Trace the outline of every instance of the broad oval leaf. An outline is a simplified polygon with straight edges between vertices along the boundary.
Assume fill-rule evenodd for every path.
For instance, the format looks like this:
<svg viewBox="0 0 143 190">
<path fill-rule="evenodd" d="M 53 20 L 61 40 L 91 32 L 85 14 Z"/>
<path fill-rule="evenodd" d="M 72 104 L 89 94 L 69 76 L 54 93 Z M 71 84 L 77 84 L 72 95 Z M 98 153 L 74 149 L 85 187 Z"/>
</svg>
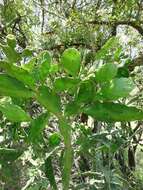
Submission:
<svg viewBox="0 0 143 190">
<path fill-rule="evenodd" d="M 46 109 L 55 114 L 57 114 L 61 112 L 60 99 L 60 97 L 54 92 L 49 88 L 45 86 L 41 86 L 38 91 L 37 95 L 37 99 Z"/>
<path fill-rule="evenodd" d="M 80 69 L 81 60 L 81 56 L 79 51 L 77 49 L 73 48 L 68 48 L 70 49 L 66 49 L 63 53 L 61 58 L 61 62 L 65 70 L 66 71 L 73 76 L 76 76 L 78 73 Z"/>
<path fill-rule="evenodd" d="M 93 117 L 97 120 L 101 121 L 110 122 L 115 122 L 130 121 L 143 120 L 143 111 L 134 107 L 129 107 L 125 105 L 121 104 L 108 102 L 104 103 L 97 102 L 93 105 L 90 105 L 84 108 L 83 111 L 84 113 Z"/>
<path fill-rule="evenodd" d="M 111 81 L 111 82 L 106 84 L 102 87 L 101 91 L 103 98 L 110 100 L 118 100 L 116 99 L 127 97 L 132 90 L 134 89 L 134 85 L 133 81 L 129 78 L 116 78 Z"/>
<path fill-rule="evenodd" d="M 11 77 L 6 74 L 0 74 L 0 95 L 15 97 L 26 98 L 30 98 L 34 96 L 35 95 L 34 92 L 33 92 L 24 86 L 24 84 L 17 80 Z"/>
<path fill-rule="evenodd" d="M 75 79 L 67 77 L 62 77 L 64 78 L 57 78 L 54 83 L 54 88 L 58 91 L 60 91 L 58 92 L 68 90 L 75 87 L 80 81 L 79 79 Z"/>
<path fill-rule="evenodd" d="M 112 63 L 108 63 L 106 64 L 105 64 L 98 69 L 95 74 L 95 80 L 100 83 L 100 82 L 104 82 L 112 80 L 116 75 L 117 74 L 117 70 L 118 70 L 116 65 Z"/>
<path fill-rule="evenodd" d="M 13 104 L 10 98 L 7 97 L 5 98 L 0 99 L 0 111 L 4 114 L 7 119 L 13 122 L 19 122 L 26 121 L 30 121 L 30 117 L 22 108 L 18 106 Z"/>
</svg>

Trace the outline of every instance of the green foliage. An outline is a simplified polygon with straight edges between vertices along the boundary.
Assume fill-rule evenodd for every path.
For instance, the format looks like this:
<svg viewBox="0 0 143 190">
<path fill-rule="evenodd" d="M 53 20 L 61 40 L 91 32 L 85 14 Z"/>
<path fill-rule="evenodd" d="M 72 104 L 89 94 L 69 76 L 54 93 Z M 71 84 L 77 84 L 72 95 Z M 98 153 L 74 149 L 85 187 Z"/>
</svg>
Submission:
<svg viewBox="0 0 143 190">
<path fill-rule="evenodd" d="M 34 143 L 38 143 L 38 141 L 42 136 L 42 134 L 41 134 L 47 123 L 49 116 L 47 113 L 44 113 L 42 114 L 38 117 L 37 118 L 32 120 L 29 133 L 28 137 L 28 141 Z"/>
<path fill-rule="evenodd" d="M 129 93 L 133 90 L 135 85 L 134 84 L 132 80 L 133 79 L 127 78 L 116 78 L 114 79 L 109 83 L 103 85 L 101 89 L 102 96 L 106 99 L 111 100 L 118 100 L 116 99 L 123 98 L 129 96 Z"/>
<path fill-rule="evenodd" d="M 81 158 L 83 162 L 88 162 L 86 170 L 90 170 L 92 166 L 96 171 L 102 168 L 97 164 L 101 160 L 106 161 L 102 165 L 103 181 L 101 176 L 97 178 L 94 184 L 89 186 L 94 188 L 97 186 L 105 190 L 107 184 L 111 189 L 115 188 L 120 189 L 122 181 L 119 177 L 115 175 L 114 167 L 115 163 L 107 165 L 115 156 L 120 150 L 122 146 L 126 146 L 129 142 L 126 138 L 127 131 L 118 130 L 115 123 L 118 122 L 122 124 L 132 121 L 138 121 L 143 120 L 143 111 L 135 106 L 128 106 L 123 103 L 113 102 L 123 98 L 128 98 L 135 85 L 129 75 L 124 75 L 113 59 L 120 62 L 121 49 L 117 49 L 119 41 L 115 37 L 108 40 L 95 57 L 95 64 L 97 60 L 103 60 L 104 64 L 96 70 L 92 71 L 92 63 L 85 67 L 80 63 L 84 62 L 84 54 L 81 49 L 69 48 L 64 51 L 61 56 L 57 55 L 52 57 L 48 51 L 43 51 L 37 55 L 27 48 L 24 49 L 21 54 L 16 51 L 16 46 L 14 36 L 8 36 L 6 45 L 1 45 L 3 51 L 6 57 L 0 63 L 0 67 L 2 71 L 0 75 L 0 107 L 2 123 L 7 130 L 7 121 L 10 121 L 12 138 L 14 139 L 12 145 L 20 139 L 27 147 L 32 149 L 32 156 L 35 158 L 42 157 L 42 162 L 40 170 L 44 171 L 45 175 L 49 182 L 52 189 L 58 189 L 57 180 L 55 172 L 55 167 L 52 163 L 53 159 L 53 154 L 57 156 L 60 162 L 62 189 L 67 190 L 70 188 L 71 172 L 73 163 L 74 155 Z M 10 148 L 1 148 L 2 160 L 13 161 L 17 159 L 21 154 L 18 150 Z M 88 126 L 88 120 L 92 118 L 94 122 L 98 121 L 97 128 L 92 129 Z M 52 121 L 54 121 L 54 128 L 58 128 L 59 132 L 54 132 L 49 136 L 47 132 L 51 126 Z M 32 113 L 31 107 L 36 105 L 36 113 Z M 128 131 L 133 137 L 135 132 Z M 101 121 L 101 126 L 99 131 L 98 125 Z M 25 110 L 30 113 L 31 117 L 24 111 Z M 97 172 L 93 172 L 92 175 L 98 175 Z M 81 177 L 84 175 L 81 168 Z M 115 55 L 111 54 L 116 49 Z M 71 138 L 75 135 L 77 139 Z M 93 158 L 98 159 L 93 162 Z M 87 161 L 91 158 L 91 163 Z M 7 120 L 4 120 L 3 114 Z M 35 163 L 32 159 L 31 163 Z M 43 169 L 43 161 L 44 163 L 44 170 Z M 46 129 L 47 123 L 49 125 Z"/>
<path fill-rule="evenodd" d="M 79 52 L 77 52 L 79 51 L 73 48 L 68 48 L 70 49 L 65 50 L 62 55 L 61 59 L 61 63 L 63 66 L 63 67 L 65 70 L 67 72 L 73 76 L 77 76 L 78 73 L 80 69 L 81 61 L 81 57 Z"/>
<path fill-rule="evenodd" d="M 50 182 L 50 184 L 53 189 L 53 190 L 57 190 L 58 188 L 57 187 L 55 178 L 52 164 L 52 160 L 50 159 L 53 159 L 49 156 L 45 161 L 45 172 L 46 176 Z"/>
<path fill-rule="evenodd" d="M 0 148 L 0 152 L 1 156 L 0 161 L 1 163 L 12 162 L 16 160 L 16 159 L 22 155 L 23 151 L 21 150 L 14 149 L 4 148 Z"/>
<path fill-rule="evenodd" d="M 40 54 L 37 58 L 37 64 L 35 68 L 33 69 L 33 73 L 37 81 L 43 82 L 46 78 L 49 72 L 50 67 L 51 63 L 51 59 L 50 54 L 46 51 L 41 52 Z"/>
<path fill-rule="evenodd" d="M 30 116 L 20 107 L 12 103 L 11 99 L 7 97 L 0 99 L 0 111 L 4 114 L 7 119 L 13 122 L 19 122 L 26 121 L 30 121 Z"/>
<path fill-rule="evenodd" d="M 80 104 L 83 102 L 83 103 L 87 103 L 91 101 L 92 101 L 93 96 L 95 91 L 94 83 L 90 80 L 84 80 L 86 81 L 82 81 L 80 85 L 79 90 L 77 94 L 76 101 L 79 105 Z"/>
<path fill-rule="evenodd" d="M 61 107 L 60 98 L 57 94 L 56 96 L 56 93 L 49 88 L 45 86 L 41 86 L 38 91 L 37 95 L 37 99 L 46 109 L 55 114 L 59 114 L 61 111 Z"/>
<path fill-rule="evenodd" d="M 112 63 L 108 63 L 106 64 L 105 64 L 96 71 L 95 75 L 96 77 L 95 76 L 96 81 L 102 83 L 102 82 L 106 82 L 111 80 L 116 76 L 117 72 L 117 70 L 118 70 L 116 65 Z"/>
<path fill-rule="evenodd" d="M 49 140 L 49 145 L 53 147 L 56 146 L 58 146 L 59 145 L 61 141 L 61 137 L 60 134 L 55 132 L 56 133 L 54 133 L 51 135 L 50 136 L 48 140 Z"/>
<path fill-rule="evenodd" d="M 83 109 L 83 112 L 87 114 L 92 116 L 93 117 L 97 120 L 101 121 L 110 122 L 128 121 L 142 120 L 143 118 L 143 112 L 140 110 L 134 107 L 128 107 L 128 106 L 116 103 L 110 103 L 108 102 L 104 103 L 96 102 L 94 105 L 88 106 Z"/>
<path fill-rule="evenodd" d="M 30 88 L 34 88 L 35 82 L 35 80 L 33 76 L 25 70 L 24 69 L 13 64 L 11 64 L 7 62 L 0 62 L 0 67 L 4 69 L 7 73 L 9 76 L 13 77 L 22 82 L 26 85 L 30 87 Z"/>
<path fill-rule="evenodd" d="M 54 86 L 55 90 L 59 92 L 62 91 L 67 91 L 74 88 L 80 81 L 81 80 L 67 77 L 62 77 L 64 78 L 57 78 L 55 81 Z"/>
<path fill-rule="evenodd" d="M 24 86 L 24 84 L 16 79 L 7 75 L 8 74 L 0 74 L 0 94 L 4 96 L 18 97 L 21 98 L 30 98 L 34 96 L 34 92 L 33 92 Z"/>
<path fill-rule="evenodd" d="M 109 50 L 110 52 L 112 48 L 113 50 L 118 44 L 119 43 L 117 38 L 115 37 L 113 37 L 109 39 L 102 47 L 96 54 L 95 57 L 97 60 L 99 59 L 103 59 L 109 54 Z"/>
<path fill-rule="evenodd" d="M 7 34 L 7 43 L 10 47 L 14 49 L 16 46 L 16 39 L 14 35 L 9 34 L 8 36 Z"/>
</svg>

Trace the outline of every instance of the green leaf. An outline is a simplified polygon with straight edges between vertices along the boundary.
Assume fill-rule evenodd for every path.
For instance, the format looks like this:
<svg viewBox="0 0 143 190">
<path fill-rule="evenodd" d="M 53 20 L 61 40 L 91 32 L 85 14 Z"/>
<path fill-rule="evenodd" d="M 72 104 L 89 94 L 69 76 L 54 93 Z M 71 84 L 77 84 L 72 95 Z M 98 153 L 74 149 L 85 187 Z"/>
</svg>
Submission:
<svg viewBox="0 0 143 190">
<path fill-rule="evenodd" d="M 7 73 L 9 75 L 12 77 L 13 77 L 22 82 L 26 85 L 30 87 L 30 88 L 34 88 L 35 82 L 34 77 L 27 71 L 22 68 L 19 67 L 13 64 L 11 64 L 7 62 L 0 61 L 0 68 L 3 68 Z"/>
<path fill-rule="evenodd" d="M 67 72 L 73 76 L 76 76 L 78 73 L 80 69 L 81 60 L 81 56 L 79 51 L 77 49 L 73 48 L 68 48 L 70 49 L 66 49 L 63 53 L 61 58 L 61 62 L 63 66 L 63 67 L 65 70 Z"/>
<path fill-rule="evenodd" d="M 42 131 L 45 127 L 48 121 L 49 115 L 46 113 L 41 114 L 38 118 L 37 116 L 37 118 L 32 120 L 30 129 L 28 137 L 28 141 L 34 143 L 38 142 L 39 138 L 40 139 Z"/>
<path fill-rule="evenodd" d="M 53 113 L 57 115 L 58 114 L 61 112 L 60 99 L 60 97 L 54 92 L 49 88 L 45 86 L 41 86 L 39 89 L 39 90 L 37 94 L 37 100 L 48 110 Z"/>
<path fill-rule="evenodd" d="M 30 121 L 30 117 L 22 108 L 18 106 L 13 104 L 11 100 L 11 98 L 6 97 L 1 99 L 0 100 L 0 111 L 4 114 L 7 119 L 13 122 L 19 122 L 26 121 Z"/>
<path fill-rule="evenodd" d="M 54 74 L 58 72 L 59 70 L 59 65 L 57 64 L 52 64 L 49 70 L 50 75 L 51 74 Z"/>
<path fill-rule="evenodd" d="M 96 54 L 95 57 L 97 60 L 102 59 L 104 59 L 109 52 L 109 50 L 110 50 L 115 47 L 119 47 L 117 46 L 118 44 L 118 39 L 115 37 L 113 37 L 109 39 L 102 47 Z"/>
<path fill-rule="evenodd" d="M 57 78 L 54 83 L 54 89 L 55 87 L 56 91 L 60 91 L 58 92 L 68 90 L 75 87 L 80 81 L 79 79 L 75 79 L 67 77 L 63 77 L 65 78 Z"/>
<path fill-rule="evenodd" d="M 38 56 L 38 61 L 37 65 L 33 71 L 33 73 L 35 77 L 37 80 L 38 81 L 43 82 L 46 78 L 49 73 L 50 68 L 51 64 L 51 57 L 49 53 L 50 52 L 44 51 Z"/>
<path fill-rule="evenodd" d="M 110 100 L 118 100 L 116 99 L 127 97 L 132 90 L 134 89 L 134 85 L 133 81 L 129 78 L 116 78 L 111 81 L 111 82 L 106 84 L 102 87 L 101 91 L 103 98 Z"/>
<path fill-rule="evenodd" d="M 69 116 L 73 115 L 71 116 L 78 114 L 80 110 L 80 106 L 81 108 L 80 104 L 79 104 L 75 101 L 71 101 L 73 102 L 68 103 L 65 108 L 65 115 Z"/>
<path fill-rule="evenodd" d="M 31 59 L 30 60 L 28 63 L 24 64 L 23 63 L 21 67 L 25 70 L 32 74 L 32 72 L 36 63 L 36 58 L 35 57 Z"/>
<path fill-rule="evenodd" d="M 55 147 L 53 146 L 58 146 L 60 144 L 61 140 L 61 135 L 58 133 L 57 132 L 53 133 L 51 136 L 50 134 L 49 141 L 50 146 Z"/>
<path fill-rule="evenodd" d="M 50 183 L 52 189 L 54 190 L 58 190 L 56 183 L 55 177 L 54 174 L 54 170 L 52 165 L 51 156 L 49 156 L 45 161 L 45 172 L 46 176 L 48 179 Z"/>
<path fill-rule="evenodd" d="M 118 78 L 123 77 L 127 77 L 128 78 L 130 74 L 129 71 L 128 67 L 125 65 L 125 66 L 118 68 L 118 72 L 116 76 Z"/>
<path fill-rule="evenodd" d="M 34 92 L 33 92 L 24 86 L 24 84 L 17 80 L 5 74 L 0 74 L 0 95 L 15 97 L 26 98 L 30 98 L 34 96 Z"/>
<path fill-rule="evenodd" d="M 104 82 L 112 80 L 116 75 L 117 74 L 117 70 L 118 70 L 116 65 L 112 63 L 109 63 L 105 64 L 98 69 L 95 74 L 95 80 L 98 82 Z"/>
<path fill-rule="evenodd" d="M 22 53 L 22 57 L 31 57 L 33 55 L 33 51 L 31 49 L 25 48 Z"/>
<path fill-rule="evenodd" d="M 93 85 L 92 81 L 88 80 L 84 81 L 83 81 L 80 86 L 79 89 L 76 99 L 75 99 L 78 104 L 79 104 L 83 102 L 84 103 L 86 103 L 93 99 L 94 91 L 94 83 Z"/>
<path fill-rule="evenodd" d="M 82 109 L 84 113 L 93 117 L 97 120 L 101 121 L 110 122 L 130 121 L 142 120 L 143 118 L 143 111 L 134 107 L 129 107 L 125 105 L 116 103 L 112 103 L 108 102 L 104 103 L 97 102 L 93 105 L 90 105 Z"/>
<path fill-rule="evenodd" d="M 16 39 L 14 35 L 10 34 L 8 35 L 7 35 L 6 39 L 7 37 L 7 42 L 8 46 L 9 46 L 14 49 L 16 46 Z"/>
<path fill-rule="evenodd" d="M 0 44 L 0 46 L 2 49 L 7 58 L 10 62 L 14 63 L 20 60 L 21 60 L 21 58 L 20 54 L 15 51 L 16 50 L 11 47 L 7 45 L 4 45 Z"/>
<path fill-rule="evenodd" d="M 16 160 L 16 159 L 22 155 L 23 151 L 22 150 L 14 149 L 4 148 L 0 148 L 0 156 L 1 154 L 0 158 L 0 162 L 12 162 Z"/>
</svg>

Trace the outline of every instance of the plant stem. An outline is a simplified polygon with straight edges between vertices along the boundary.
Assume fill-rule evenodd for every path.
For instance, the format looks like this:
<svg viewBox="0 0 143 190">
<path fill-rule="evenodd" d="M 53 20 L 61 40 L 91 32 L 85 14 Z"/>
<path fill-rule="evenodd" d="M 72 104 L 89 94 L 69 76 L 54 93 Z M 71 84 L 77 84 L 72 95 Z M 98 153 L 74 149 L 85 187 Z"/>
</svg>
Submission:
<svg viewBox="0 0 143 190">
<path fill-rule="evenodd" d="M 65 147 L 64 154 L 63 163 L 62 178 L 63 190 L 68 190 L 69 188 L 70 179 L 72 164 L 73 156 L 73 152 L 71 144 L 71 127 L 70 127 L 65 119 L 66 118 L 62 118 L 61 120 L 60 118 L 59 124 L 59 128 L 62 135 L 64 139 L 64 143 Z"/>
</svg>

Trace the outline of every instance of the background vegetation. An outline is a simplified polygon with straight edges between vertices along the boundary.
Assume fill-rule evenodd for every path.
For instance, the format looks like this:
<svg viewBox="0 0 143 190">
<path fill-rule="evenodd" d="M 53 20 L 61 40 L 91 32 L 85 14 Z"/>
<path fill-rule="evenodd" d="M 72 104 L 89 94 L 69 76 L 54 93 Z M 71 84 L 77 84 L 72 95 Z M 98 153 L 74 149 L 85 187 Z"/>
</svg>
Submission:
<svg viewBox="0 0 143 190">
<path fill-rule="evenodd" d="M 0 0 L 0 7 L 0 124 L 0 190 L 20 190 L 75 189 L 94 190 L 98 189 L 105 190 L 143 190 L 143 161 L 142 157 L 143 133 L 142 121 L 143 117 L 143 97 L 142 93 L 143 89 L 142 69 L 143 57 L 143 0 L 28 0 Z"/>
</svg>

